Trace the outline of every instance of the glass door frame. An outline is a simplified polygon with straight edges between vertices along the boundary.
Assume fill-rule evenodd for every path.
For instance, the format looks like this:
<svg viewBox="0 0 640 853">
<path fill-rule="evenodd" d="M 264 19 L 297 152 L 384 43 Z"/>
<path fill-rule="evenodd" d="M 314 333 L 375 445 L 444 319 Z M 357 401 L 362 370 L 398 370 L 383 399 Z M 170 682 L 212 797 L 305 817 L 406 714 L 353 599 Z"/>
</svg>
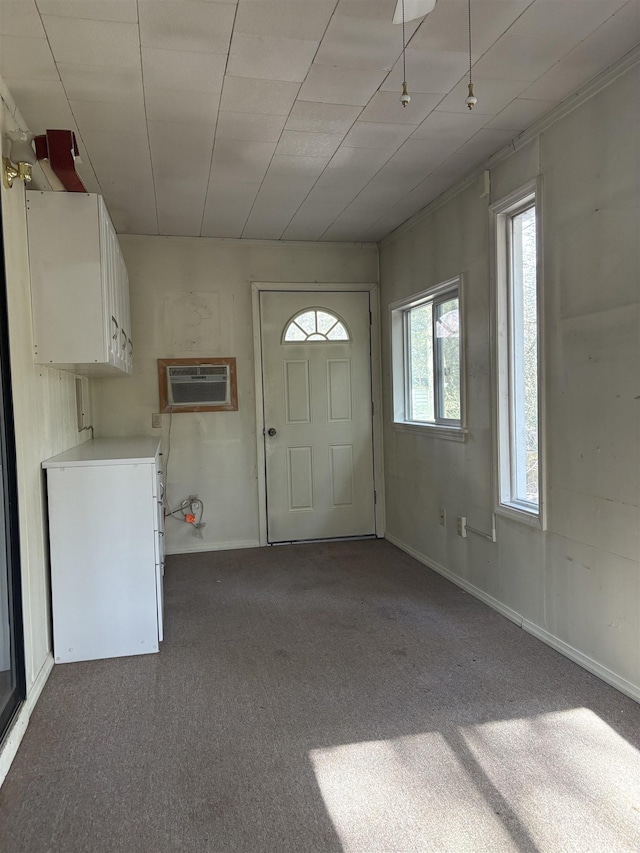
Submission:
<svg viewBox="0 0 640 853">
<path fill-rule="evenodd" d="M 4 229 L 1 198 L 0 201 L 0 455 L 2 472 L 0 487 L 0 498 L 3 502 L 5 530 L 5 555 L 7 571 L 8 605 L 11 651 L 11 666 L 13 686 L 5 706 L 0 708 L 0 746 L 10 727 L 11 723 L 26 697 L 25 663 L 20 561 L 18 498 L 15 438 L 10 360 L 8 318 L 7 291 L 4 245 Z"/>
</svg>

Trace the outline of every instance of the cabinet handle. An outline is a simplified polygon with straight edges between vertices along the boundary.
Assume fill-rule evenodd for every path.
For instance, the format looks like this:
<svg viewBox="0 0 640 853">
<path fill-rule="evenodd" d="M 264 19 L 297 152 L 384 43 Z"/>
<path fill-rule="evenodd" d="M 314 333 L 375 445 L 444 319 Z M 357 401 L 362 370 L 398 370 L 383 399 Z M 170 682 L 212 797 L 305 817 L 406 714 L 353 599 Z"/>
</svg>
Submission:
<svg viewBox="0 0 640 853">
<path fill-rule="evenodd" d="M 117 322 L 113 316 L 112 317 L 112 321 L 114 329 L 115 330 L 112 336 L 113 340 L 117 342 L 119 330 L 119 326 Z"/>
<path fill-rule="evenodd" d="M 122 340 L 121 345 L 122 349 L 126 349 L 127 340 L 127 336 L 125 331 L 121 329 Z"/>
</svg>

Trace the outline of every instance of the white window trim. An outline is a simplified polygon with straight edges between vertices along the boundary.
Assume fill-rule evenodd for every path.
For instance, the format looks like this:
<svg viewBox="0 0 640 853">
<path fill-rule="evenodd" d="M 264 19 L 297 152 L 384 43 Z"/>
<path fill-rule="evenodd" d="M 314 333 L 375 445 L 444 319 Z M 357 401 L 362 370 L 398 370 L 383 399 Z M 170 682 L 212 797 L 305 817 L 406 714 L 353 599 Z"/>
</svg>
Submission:
<svg viewBox="0 0 640 853">
<path fill-rule="evenodd" d="M 460 275 L 411 296 L 389 304 L 389 322 L 391 346 L 392 409 L 392 427 L 398 431 L 432 436 L 457 441 L 465 441 L 467 432 L 466 421 L 466 368 L 464 324 L 463 274 Z M 435 300 L 457 289 L 460 338 L 460 395 L 461 417 L 459 425 L 451 421 L 427 422 L 410 421 L 406 419 L 407 404 L 406 337 L 405 323 L 406 311 L 427 301 Z"/>
<path fill-rule="evenodd" d="M 542 179 L 540 175 L 490 206 L 490 230 L 492 247 L 492 323 L 494 394 L 493 406 L 494 420 L 494 502 L 496 514 L 545 530 L 546 526 L 546 478 L 545 401 L 546 397 L 544 331 L 544 281 L 542 201 Z M 511 492 L 511 444 L 510 425 L 511 405 L 508 330 L 508 294 L 509 280 L 506 225 L 508 218 L 526 205 L 528 200 L 535 202 L 536 222 L 538 340 L 538 453 L 539 503 L 537 509 L 521 501 L 504 498 Z"/>
</svg>

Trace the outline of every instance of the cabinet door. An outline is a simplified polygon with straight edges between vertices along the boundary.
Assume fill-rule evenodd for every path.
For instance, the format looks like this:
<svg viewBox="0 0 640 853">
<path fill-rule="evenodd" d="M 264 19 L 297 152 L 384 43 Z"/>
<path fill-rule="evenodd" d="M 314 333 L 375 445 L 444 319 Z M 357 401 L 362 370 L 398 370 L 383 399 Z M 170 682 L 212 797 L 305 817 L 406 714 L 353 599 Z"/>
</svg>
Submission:
<svg viewBox="0 0 640 853">
<path fill-rule="evenodd" d="M 158 652 L 158 628 L 154 536 L 156 506 L 153 500 L 155 469 L 150 462 L 138 464 L 91 465 L 48 469 L 48 487 L 55 661 L 62 662 L 97 659 L 154 652 Z"/>
<path fill-rule="evenodd" d="M 154 498 L 156 511 L 155 548 L 156 592 L 157 608 L 158 632 L 159 641 L 163 641 L 164 597 L 163 589 L 164 579 L 165 556 L 164 535 L 164 492 L 163 473 L 160 465 L 159 458 L 156 458 L 156 485 Z"/>
<path fill-rule="evenodd" d="M 104 204 L 100 198 L 99 209 L 101 269 L 102 278 L 103 298 L 105 309 L 105 319 L 108 332 L 108 343 L 109 363 L 115 366 L 121 366 L 120 355 L 121 322 L 119 316 L 117 294 L 117 279 L 118 273 L 113 249 L 114 233 Z"/>
</svg>

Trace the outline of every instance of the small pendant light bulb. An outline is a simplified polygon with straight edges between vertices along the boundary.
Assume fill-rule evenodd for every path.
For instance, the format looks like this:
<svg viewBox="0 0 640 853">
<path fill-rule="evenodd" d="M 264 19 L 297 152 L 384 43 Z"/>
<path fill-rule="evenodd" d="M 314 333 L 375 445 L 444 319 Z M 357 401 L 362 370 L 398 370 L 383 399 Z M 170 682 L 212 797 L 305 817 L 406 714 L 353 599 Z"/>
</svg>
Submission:
<svg viewBox="0 0 640 853">
<path fill-rule="evenodd" d="M 405 108 L 409 103 L 411 99 L 407 89 L 407 84 L 405 80 L 402 85 L 402 93 L 400 101 Z"/>
<path fill-rule="evenodd" d="M 466 104 L 469 110 L 472 110 L 477 103 L 477 99 L 474 94 L 473 85 L 472 81 L 468 85 L 469 94 L 466 100 Z"/>
</svg>

